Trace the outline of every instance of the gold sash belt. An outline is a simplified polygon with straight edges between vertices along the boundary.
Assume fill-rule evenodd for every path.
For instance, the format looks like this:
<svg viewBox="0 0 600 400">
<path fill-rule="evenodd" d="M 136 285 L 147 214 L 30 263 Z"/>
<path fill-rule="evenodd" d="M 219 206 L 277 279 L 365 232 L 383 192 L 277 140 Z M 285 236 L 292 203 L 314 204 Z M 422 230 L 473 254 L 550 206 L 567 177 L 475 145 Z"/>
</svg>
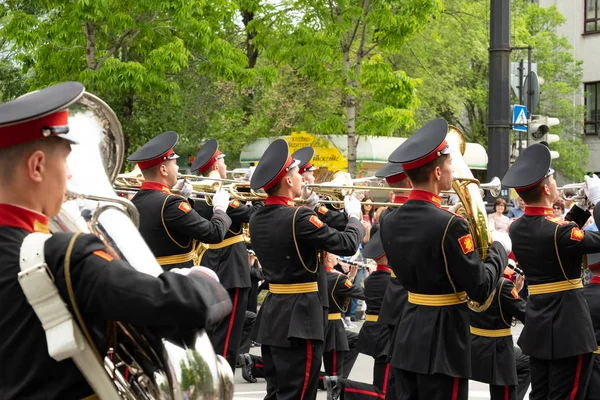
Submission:
<svg viewBox="0 0 600 400">
<path fill-rule="evenodd" d="M 236 243 L 243 242 L 244 238 L 243 234 L 233 236 L 222 241 L 222 242 L 215 244 L 207 244 L 209 250 L 219 249 L 230 246 Z"/>
<path fill-rule="evenodd" d="M 341 320 L 341 313 L 331 313 L 329 314 L 328 315 L 328 320 Z"/>
<path fill-rule="evenodd" d="M 269 283 L 269 292 L 276 294 L 296 294 L 316 292 L 318 291 L 318 286 L 317 282 L 308 282 L 304 283 L 280 284 Z"/>
<path fill-rule="evenodd" d="M 155 257 L 160 266 L 174 264 L 180 263 L 184 263 L 192 260 L 194 256 L 194 252 L 192 250 L 191 252 L 182 254 L 167 256 Z"/>
<path fill-rule="evenodd" d="M 374 322 L 378 322 L 378 315 L 372 314 L 366 314 L 365 317 L 365 321 Z"/>
<path fill-rule="evenodd" d="M 470 332 L 475 335 L 479 336 L 488 337 L 499 337 L 512 336 L 512 333 L 511 328 L 499 329 L 486 329 L 478 328 L 471 326 L 470 327 Z"/>
<path fill-rule="evenodd" d="M 461 304 L 466 302 L 466 292 L 457 292 L 459 293 L 445 294 L 433 295 L 408 292 L 408 302 L 413 304 L 427 306 L 448 306 Z"/>
<path fill-rule="evenodd" d="M 528 286 L 529 294 L 534 295 L 542 294 L 553 293 L 578 289 L 583 287 L 582 281 L 579 277 L 578 279 L 574 279 L 550 283 L 530 285 Z"/>
<path fill-rule="evenodd" d="M 595 354 L 600 354 L 600 346 L 598 346 L 598 349 L 593 352 Z"/>
</svg>

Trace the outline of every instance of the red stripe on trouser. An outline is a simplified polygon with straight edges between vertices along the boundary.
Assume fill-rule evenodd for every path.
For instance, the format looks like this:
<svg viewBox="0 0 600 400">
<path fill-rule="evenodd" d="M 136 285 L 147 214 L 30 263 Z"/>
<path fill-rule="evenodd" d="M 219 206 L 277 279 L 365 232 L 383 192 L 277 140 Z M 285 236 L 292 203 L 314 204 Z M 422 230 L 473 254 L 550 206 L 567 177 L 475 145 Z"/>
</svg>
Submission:
<svg viewBox="0 0 600 400">
<path fill-rule="evenodd" d="M 307 354 L 306 367 L 305 374 L 304 383 L 301 396 L 301 400 L 304 398 L 304 395 L 308 385 L 310 376 L 312 360 L 312 348 L 311 341 L 307 339 Z"/>
<path fill-rule="evenodd" d="M 459 382 L 459 378 L 454 378 L 453 389 L 452 396 L 452 400 L 456 400 L 458 396 Z"/>
<path fill-rule="evenodd" d="M 507 386 L 505 386 L 505 393 L 504 398 L 505 400 L 509 400 L 509 387 Z"/>
<path fill-rule="evenodd" d="M 367 395 L 374 397 L 376 397 L 381 399 L 385 399 L 385 395 L 383 394 L 378 394 L 380 393 L 365 390 L 350 388 L 344 388 L 344 392 L 349 393 L 355 393 Z"/>
<path fill-rule="evenodd" d="M 382 390 L 383 394 L 386 394 L 388 381 L 389 377 L 390 365 L 389 362 L 386 366 L 386 370 L 385 370 L 383 386 Z"/>
<path fill-rule="evenodd" d="M 334 350 L 333 353 L 333 370 L 332 375 L 335 376 L 336 376 L 337 372 L 337 356 L 337 351 Z"/>
<path fill-rule="evenodd" d="M 223 353 L 222 356 L 226 358 L 228 348 L 229 340 L 233 325 L 238 301 L 239 292 L 239 288 L 235 288 L 235 294 L 231 313 L 230 320 L 224 345 Z"/>
<path fill-rule="evenodd" d="M 573 388 L 569 399 L 572 400 L 575 398 L 578 390 L 579 381 L 581 372 L 582 360 L 582 356 L 584 355 L 578 355 L 578 359 L 577 366 L 575 374 L 575 378 Z"/>
<path fill-rule="evenodd" d="M 263 366 L 262 364 L 255 364 L 254 367 L 257 368 L 261 368 L 262 370 Z"/>
</svg>

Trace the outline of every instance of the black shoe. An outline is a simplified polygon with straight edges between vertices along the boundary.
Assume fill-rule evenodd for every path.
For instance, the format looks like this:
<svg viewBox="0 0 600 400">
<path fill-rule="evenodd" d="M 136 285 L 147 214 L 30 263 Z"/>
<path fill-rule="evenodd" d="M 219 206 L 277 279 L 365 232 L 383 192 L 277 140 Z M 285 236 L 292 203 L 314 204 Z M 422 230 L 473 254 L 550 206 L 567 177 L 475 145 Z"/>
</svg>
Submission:
<svg viewBox="0 0 600 400">
<path fill-rule="evenodd" d="M 323 376 L 323 383 L 327 391 L 327 400 L 339 400 L 341 395 L 341 388 L 338 382 L 338 376 Z"/>
<path fill-rule="evenodd" d="M 250 354 L 246 353 L 247 354 L 241 354 L 240 356 L 242 359 L 242 363 L 241 370 L 243 379 L 251 383 L 256 383 L 257 379 L 253 376 L 252 370 L 253 366 L 253 362 L 251 357 Z"/>
<path fill-rule="evenodd" d="M 236 365 L 235 366 L 236 368 L 240 368 L 243 367 L 243 354 L 238 354 L 236 361 Z"/>
</svg>

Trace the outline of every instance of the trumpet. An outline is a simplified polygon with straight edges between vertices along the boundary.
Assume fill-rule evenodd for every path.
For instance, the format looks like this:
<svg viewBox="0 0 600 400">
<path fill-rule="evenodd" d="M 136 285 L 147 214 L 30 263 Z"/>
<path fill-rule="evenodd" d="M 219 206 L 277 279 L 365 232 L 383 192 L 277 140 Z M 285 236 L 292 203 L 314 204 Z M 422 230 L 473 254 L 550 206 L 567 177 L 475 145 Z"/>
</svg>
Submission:
<svg viewBox="0 0 600 400">
<path fill-rule="evenodd" d="M 584 181 L 579 183 L 574 183 L 565 185 L 556 189 L 561 193 L 562 199 L 566 201 L 573 201 L 577 202 L 578 201 L 588 199 L 583 191 L 586 185 Z M 577 194 L 572 196 L 569 196 L 564 192 L 576 190 Z"/>
</svg>

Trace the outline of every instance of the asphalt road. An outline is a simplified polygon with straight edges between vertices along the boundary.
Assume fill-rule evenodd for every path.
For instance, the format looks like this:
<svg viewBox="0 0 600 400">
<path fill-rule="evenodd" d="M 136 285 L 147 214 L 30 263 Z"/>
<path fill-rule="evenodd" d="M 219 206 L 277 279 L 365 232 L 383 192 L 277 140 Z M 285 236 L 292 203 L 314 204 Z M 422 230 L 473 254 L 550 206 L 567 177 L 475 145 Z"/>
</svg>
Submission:
<svg viewBox="0 0 600 400">
<path fill-rule="evenodd" d="M 244 380 L 241 375 L 239 367 L 235 374 L 235 393 L 234 400 L 262 400 L 266 393 L 266 384 L 264 379 L 258 379 L 258 383 L 249 383 Z M 360 354 L 350 374 L 349 378 L 354 380 L 366 382 L 372 382 L 372 376 L 373 360 L 371 357 Z M 477 400 L 490 399 L 488 385 L 474 381 L 469 381 L 469 399 Z M 519 323 L 513 330 L 513 336 L 515 343 L 522 330 L 522 325 Z M 319 400 L 327 400 L 326 392 L 320 390 L 316 398 Z M 260 355 L 260 348 L 252 348 L 250 353 Z M 357 328 L 352 330 L 359 331 L 362 322 L 357 322 Z M 526 395 L 524 400 L 528 400 L 528 395 Z"/>
</svg>

